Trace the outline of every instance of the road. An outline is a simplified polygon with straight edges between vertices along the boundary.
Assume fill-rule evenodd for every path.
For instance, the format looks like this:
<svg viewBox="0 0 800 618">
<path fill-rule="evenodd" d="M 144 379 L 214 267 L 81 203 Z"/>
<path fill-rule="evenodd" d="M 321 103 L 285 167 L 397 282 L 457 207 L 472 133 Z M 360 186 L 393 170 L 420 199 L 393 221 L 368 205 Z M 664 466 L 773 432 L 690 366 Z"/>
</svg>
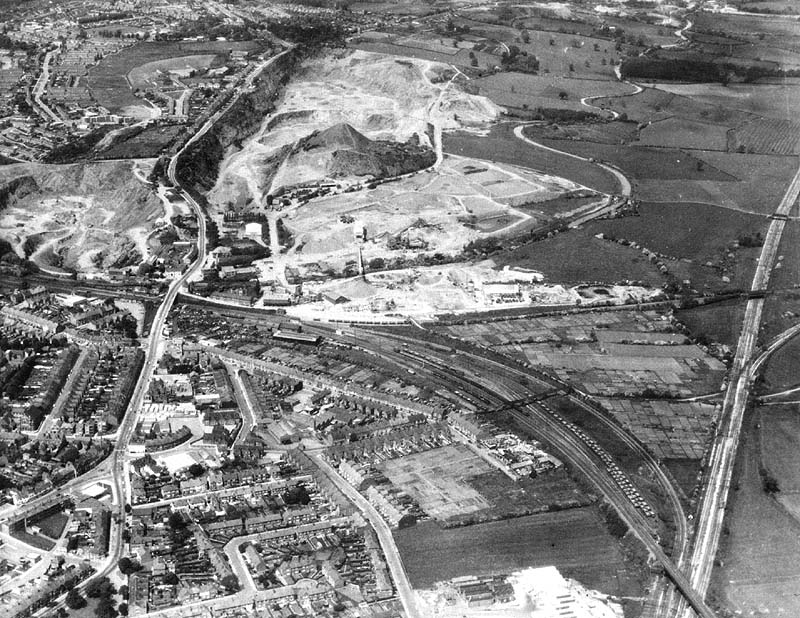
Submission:
<svg viewBox="0 0 800 618">
<path fill-rule="evenodd" d="M 227 362 L 225 365 L 233 383 L 235 399 L 238 403 L 240 412 L 242 416 L 242 426 L 237 436 L 234 441 L 233 446 L 243 443 L 257 425 L 257 419 L 252 402 L 246 389 L 240 374 L 241 369 Z"/>
<path fill-rule="evenodd" d="M 370 523 L 377 534 L 402 605 L 407 618 L 423 618 L 417 607 L 416 594 L 413 590 L 409 581 L 391 531 L 384 519 L 377 511 L 359 492 L 343 479 L 334 468 L 317 453 L 312 456 L 319 467 L 350 501 L 355 504 Z"/>
<path fill-rule="evenodd" d="M 81 369 L 88 355 L 88 348 L 82 348 L 78 357 L 68 376 L 60 393 L 50 412 L 40 425 L 39 429 L 35 433 L 35 439 L 46 436 L 51 429 L 55 421 L 61 414 L 62 409 L 71 395 L 74 384 L 76 380 L 81 373 Z"/>
<path fill-rule="evenodd" d="M 715 436 L 707 470 L 708 482 L 704 491 L 698 516 L 695 541 L 689 564 L 692 585 L 703 595 L 707 592 L 719 543 L 730 487 L 733 468 L 744 414 L 753 377 L 763 362 L 763 358 L 753 360 L 764 304 L 764 297 L 750 299 L 747 304 L 741 333 L 733 363 L 723 405 L 722 417 Z M 750 290 L 757 291 L 764 290 L 768 283 L 786 221 L 782 218 L 774 218 L 770 223 Z M 787 217 L 800 196 L 800 169 L 798 169 L 775 213 L 779 217 Z"/>
<path fill-rule="evenodd" d="M 42 71 L 33 89 L 34 101 L 41 110 L 55 122 L 63 122 L 63 120 L 48 107 L 41 99 L 49 83 L 49 67 L 52 57 L 56 50 L 51 50 L 46 53 L 42 67 Z"/>
<path fill-rule="evenodd" d="M 521 140 L 535 147 L 555 153 L 560 155 L 570 157 L 582 161 L 592 163 L 604 169 L 614 175 L 620 186 L 620 194 L 625 197 L 630 197 L 632 190 L 631 184 L 625 175 L 616 168 L 601 162 L 592 161 L 588 158 L 556 149 L 537 142 L 524 135 L 524 129 L 525 125 L 521 124 L 514 128 L 514 135 Z"/>
<path fill-rule="evenodd" d="M 584 442 L 534 403 L 526 407 L 525 411 L 511 411 L 520 424 L 527 426 L 532 432 L 557 448 L 571 464 L 581 470 L 616 509 L 630 528 L 657 560 L 671 580 L 676 584 L 700 616 L 710 618 L 715 615 L 704 603 L 702 597 L 694 591 L 686 576 L 664 552 L 653 536 L 653 525 L 633 504 Z M 459 350 L 456 356 L 443 351 L 425 346 L 425 333 L 420 330 L 420 339 L 414 347 L 427 353 L 413 367 L 418 375 L 424 376 L 432 386 L 441 384 L 467 391 L 476 400 L 492 407 L 522 398 L 531 394 L 525 381 L 536 380 L 535 375 L 504 363 Z M 686 519 L 677 494 L 662 470 L 648 453 L 646 459 L 667 491 L 676 519 L 676 541 L 672 552 L 682 554 L 687 545 Z M 357 343 L 401 366 L 407 365 L 410 359 L 385 341 L 371 346 L 370 339 L 386 338 L 414 343 L 413 337 L 365 331 Z M 509 384 L 510 375 L 516 375 L 521 383 Z M 552 388 L 553 384 L 547 381 L 546 388 Z M 578 398 L 579 405 L 589 406 Z"/>
</svg>

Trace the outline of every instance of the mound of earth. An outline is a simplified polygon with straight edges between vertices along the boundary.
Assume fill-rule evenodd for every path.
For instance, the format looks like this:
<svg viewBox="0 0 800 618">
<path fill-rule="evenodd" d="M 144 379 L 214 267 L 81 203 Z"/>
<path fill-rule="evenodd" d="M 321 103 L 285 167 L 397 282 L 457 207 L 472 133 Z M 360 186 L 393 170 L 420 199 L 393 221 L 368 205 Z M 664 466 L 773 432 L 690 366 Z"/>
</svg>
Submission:
<svg viewBox="0 0 800 618">
<path fill-rule="evenodd" d="M 433 165 L 436 159 L 435 153 L 429 148 L 422 146 L 418 138 L 413 137 L 404 143 L 369 139 L 347 123 L 340 123 L 323 130 L 317 131 L 297 142 L 283 161 L 274 181 L 274 186 L 293 186 L 309 184 L 326 179 L 339 179 L 365 177 L 379 179 L 397 176 L 417 171 Z"/>
<path fill-rule="evenodd" d="M 164 214 L 162 203 L 150 187 L 135 176 L 130 162 L 118 161 L 102 163 L 82 163 L 70 165 L 23 164 L 0 167 L 0 240 L 7 241 L 18 256 L 31 259 L 41 267 L 91 272 L 119 266 L 137 265 L 145 258 L 146 240 L 154 225 Z"/>
</svg>

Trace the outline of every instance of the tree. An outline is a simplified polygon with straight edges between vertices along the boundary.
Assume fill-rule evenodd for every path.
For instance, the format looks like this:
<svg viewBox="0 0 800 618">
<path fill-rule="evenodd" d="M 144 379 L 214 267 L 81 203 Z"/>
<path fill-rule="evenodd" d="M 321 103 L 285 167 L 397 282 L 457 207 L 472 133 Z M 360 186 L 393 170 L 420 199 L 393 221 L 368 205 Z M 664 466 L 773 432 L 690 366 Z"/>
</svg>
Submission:
<svg viewBox="0 0 800 618">
<path fill-rule="evenodd" d="M 190 466 L 188 470 L 191 475 L 195 478 L 201 476 L 205 472 L 205 468 L 199 463 L 195 463 Z"/>
<path fill-rule="evenodd" d="M 116 618 L 118 614 L 112 599 L 108 597 L 104 597 L 99 600 L 94 612 L 97 618 Z"/>
<path fill-rule="evenodd" d="M 567 100 L 569 95 L 568 94 L 566 91 L 562 91 L 558 94 L 560 100 Z"/>
<path fill-rule="evenodd" d="M 118 606 L 117 610 L 119 614 L 123 616 L 127 616 L 128 614 L 128 604 L 124 602 L 123 602 Z"/>
<path fill-rule="evenodd" d="M 570 72 L 574 72 L 575 71 L 574 64 L 570 63 L 569 66 L 569 70 Z"/>
<path fill-rule="evenodd" d="M 76 588 L 72 588 L 67 595 L 65 602 L 68 608 L 72 610 L 76 610 L 81 609 L 87 605 L 86 599 L 81 595 L 80 591 Z"/>
<path fill-rule="evenodd" d="M 141 565 L 136 561 L 128 557 L 122 557 L 118 562 L 119 569 L 124 575 L 128 575 L 141 569 Z"/>
<path fill-rule="evenodd" d="M 179 578 L 175 573 L 170 571 L 165 574 L 163 579 L 165 584 L 173 585 L 177 585 L 179 582 Z"/>
<path fill-rule="evenodd" d="M 129 595 L 129 588 L 127 585 L 123 585 L 119 588 L 118 592 L 121 597 L 126 600 L 128 599 Z"/>
<path fill-rule="evenodd" d="M 239 589 L 240 585 L 238 580 L 235 575 L 229 575 L 225 577 L 221 580 L 222 586 L 231 591 L 235 591 Z"/>
<path fill-rule="evenodd" d="M 186 528 L 186 523 L 182 515 L 177 512 L 173 512 L 168 519 L 168 525 L 171 529 L 176 530 L 180 530 Z"/>
</svg>

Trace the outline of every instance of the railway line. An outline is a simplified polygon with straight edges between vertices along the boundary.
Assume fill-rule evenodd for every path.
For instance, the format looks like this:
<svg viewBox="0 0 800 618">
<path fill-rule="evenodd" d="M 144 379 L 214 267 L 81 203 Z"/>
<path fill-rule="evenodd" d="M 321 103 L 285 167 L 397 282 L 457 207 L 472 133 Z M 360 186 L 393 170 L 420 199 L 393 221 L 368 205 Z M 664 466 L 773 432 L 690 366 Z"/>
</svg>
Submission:
<svg viewBox="0 0 800 618">
<path fill-rule="evenodd" d="M 563 453 L 571 464 L 586 475 L 617 510 L 624 521 L 645 546 L 696 613 L 703 618 L 711 618 L 714 614 L 692 587 L 686 576 L 663 550 L 654 536 L 653 521 L 643 512 L 642 505 L 624 491 L 634 486 L 622 476 L 611 472 L 587 441 L 588 435 L 576 433 L 569 425 L 558 420 L 538 402 L 532 402 L 521 409 L 514 402 L 530 396 L 530 387 L 537 384 L 549 390 L 559 389 L 611 427 L 622 437 L 624 431 L 573 392 L 567 384 L 548 376 L 537 376 L 527 367 L 514 368 L 512 359 L 502 362 L 429 340 L 423 341 L 395 333 L 369 331 L 359 338 L 359 345 L 395 362 L 416 363 L 415 370 L 437 384 L 447 385 L 474 409 L 493 407 L 507 407 L 515 420 Z M 679 496 L 661 468 L 639 443 L 627 435 L 625 442 L 644 454 L 647 462 L 656 470 L 660 482 L 665 484 L 672 508 L 676 511 L 676 541 L 672 552 L 682 556 L 687 545 L 686 521 Z M 473 367 L 481 367 L 480 375 L 469 375 L 469 370 L 458 366 L 458 361 L 465 361 Z M 381 338 L 397 341 L 399 346 L 390 348 Z M 413 352 L 403 348 L 403 344 L 417 348 Z M 325 327 L 318 328 L 330 337 L 330 330 Z M 431 353 L 420 354 L 419 348 Z M 509 379 L 509 374 L 516 377 L 517 381 Z"/>
</svg>

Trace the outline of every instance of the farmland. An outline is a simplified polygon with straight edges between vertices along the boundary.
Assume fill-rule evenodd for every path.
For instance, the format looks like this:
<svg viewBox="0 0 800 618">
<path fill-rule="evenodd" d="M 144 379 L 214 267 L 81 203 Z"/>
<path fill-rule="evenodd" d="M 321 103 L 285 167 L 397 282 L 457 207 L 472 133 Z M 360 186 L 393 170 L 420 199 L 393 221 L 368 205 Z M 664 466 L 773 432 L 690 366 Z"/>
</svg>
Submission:
<svg viewBox="0 0 800 618">
<path fill-rule="evenodd" d="M 486 345 L 536 365 L 547 368 L 562 379 L 581 386 L 582 390 L 599 396 L 614 397 L 652 393 L 668 393 L 683 397 L 698 395 L 718 390 L 725 370 L 724 365 L 695 346 L 686 344 L 684 335 L 676 332 L 670 323 L 652 312 L 642 313 L 630 311 L 605 314 L 582 314 L 566 317 L 525 318 L 482 325 L 472 324 L 446 327 L 447 334 Z"/>
<path fill-rule="evenodd" d="M 568 576 L 574 577 L 586 585 L 611 594 L 641 595 L 641 573 L 626 567 L 619 542 L 605 531 L 602 521 L 593 506 L 561 512 L 534 515 L 462 528 L 443 530 L 430 520 L 396 532 L 395 538 L 412 585 L 421 588 L 430 588 L 435 582 L 463 575 L 505 573 L 529 566 L 555 565 Z"/>
<path fill-rule="evenodd" d="M 797 495 L 798 446 L 796 437 L 800 431 L 796 406 L 770 407 L 757 408 L 746 417 L 734 472 L 734 487 L 726 516 L 726 526 L 710 591 L 714 598 L 732 611 L 748 615 L 764 615 L 768 614 L 792 616 L 800 613 L 800 601 L 795 593 L 800 577 L 796 558 L 800 550 L 800 528 Z M 781 490 L 774 498 L 763 490 L 761 469 L 768 470 L 776 479 Z"/>
</svg>

